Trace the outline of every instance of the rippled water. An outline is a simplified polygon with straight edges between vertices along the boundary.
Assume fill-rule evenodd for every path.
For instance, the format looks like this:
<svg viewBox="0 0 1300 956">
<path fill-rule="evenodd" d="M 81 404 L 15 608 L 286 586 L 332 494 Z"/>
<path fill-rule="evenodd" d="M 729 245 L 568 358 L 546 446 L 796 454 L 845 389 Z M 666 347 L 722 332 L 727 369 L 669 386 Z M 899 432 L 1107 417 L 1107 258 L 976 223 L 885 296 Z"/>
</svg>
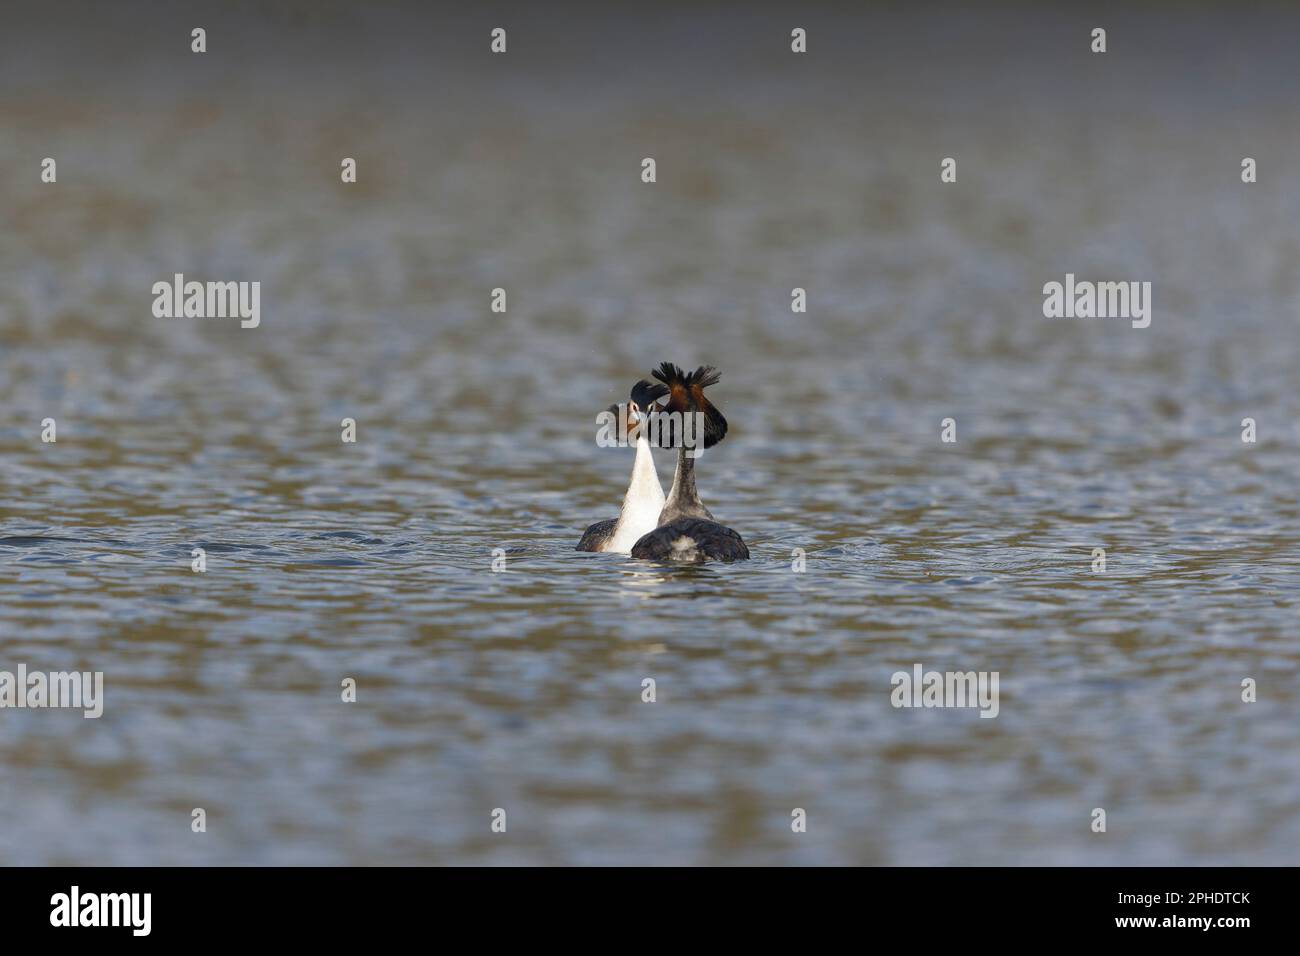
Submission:
<svg viewBox="0 0 1300 956">
<path fill-rule="evenodd" d="M 639 21 L 595 15 L 578 26 L 520 20 L 506 62 L 465 52 L 491 25 L 463 12 L 440 32 L 411 31 L 398 14 L 300 11 L 266 27 L 217 30 L 206 60 L 165 49 L 189 18 L 124 20 L 98 48 L 21 19 L 4 39 L 0 262 L 0 669 L 104 671 L 106 713 L 0 710 L 0 861 L 8 863 L 1296 863 L 1300 834 L 1297 314 L 1300 309 L 1300 158 L 1286 18 L 1238 24 L 1116 20 L 1105 70 L 1087 55 L 1071 19 L 892 18 L 828 9 L 810 15 L 809 59 L 786 55 L 787 16 L 675 10 Z M 719 366 L 729 437 L 699 463 L 701 496 L 754 552 L 746 565 L 673 568 L 571 550 L 587 524 L 616 514 L 632 454 L 595 446 L 594 415 L 662 360 Z M 152 317 L 150 286 L 178 271 L 190 278 L 262 281 L 262 324 Z M 1066 275 L 1153 283 L 1153 324 L 1043 318 L 1041 285 Z M 1000 714 L 892 708 L 890 676 L 919 662 L 927 669 L 1000 672 Z M 358 158 L 358 184 L 338 183 L 339 157 Z M 1259 158 L 1260 183 L 1240 183 L 1241 156 Z M 938 183 L 941 157 L 958 158 L 958 183 Z M 44 155 L 58 158 L 58 185 L 37 180 Z M 658 159 L 658 183 L 639 182 L 641 157 Z M 807 315 L 789 311 L 794 286 L 808 289 Z M 1108 833 L 1089 832 L 1092 808 L 1107 809 Z M 190 832 L 193 807 L 207 809 L 208 833 Z M 496 286 L 508 290 L 507 314 L 488 310 Z M 357 420 L 358 443 L 339 441 L 344 417 Z M 1240 702 L 1244 677 L 1258 681 L 1258 703 Z M 808 811 L 808 832 L 791 833 L 793 807 Z M 44 418 L 57 420 L 57 444 L 40 442 Z M 489 830 L 496 807 L 508 811 L 507 834 Z M 1241 442 L 1244 417 L 1257 421 L 1258 443 Z"/>
</svg>

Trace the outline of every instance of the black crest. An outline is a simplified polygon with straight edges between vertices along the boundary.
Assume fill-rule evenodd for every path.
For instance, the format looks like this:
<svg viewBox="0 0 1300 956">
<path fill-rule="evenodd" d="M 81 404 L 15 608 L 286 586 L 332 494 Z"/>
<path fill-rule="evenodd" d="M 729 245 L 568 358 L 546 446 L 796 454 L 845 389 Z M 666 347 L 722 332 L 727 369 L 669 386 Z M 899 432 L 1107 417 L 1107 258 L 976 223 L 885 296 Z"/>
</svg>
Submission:
<svg viewBox="0 0 1300 956">
<path fill-rule="evenodd" d="M 703 448 L 709 448 L 721 441 L 726 435 L 728 427 L 725 417 L 706 397 L 703 389 L 719 382 L 720 374 L 713 366 L 702 366 L 691 372 L 686 372 L 674 364 L 663 362 L 651 375 L 665 386 L 669 399 L 663 410 L 685 414 L 700 412 L 704 415 Z M 659 435 L 659 447 L 679 447 L 682 440 L 674 428 L 661 428 Z"/>
<path fill-rule="evenodd" d="M 644 410 L 648 410 L 658 398 L 668 394 L 670 390 L 667 385 L 642 379 L 633 386 L 630 394 L 631 400 L 635 402 Z"/>
</svg>

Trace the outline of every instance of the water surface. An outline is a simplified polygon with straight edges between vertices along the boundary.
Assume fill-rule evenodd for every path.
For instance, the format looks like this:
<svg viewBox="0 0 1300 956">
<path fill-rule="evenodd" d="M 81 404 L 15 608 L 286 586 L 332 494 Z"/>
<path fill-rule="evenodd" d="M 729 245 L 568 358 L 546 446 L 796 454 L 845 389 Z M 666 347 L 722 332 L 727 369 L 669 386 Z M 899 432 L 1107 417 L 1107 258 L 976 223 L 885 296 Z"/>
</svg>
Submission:
<svg viewBox="0 0 1300 956">
<path fill-rule="evenodd" d="M 23 16 L 0 42 L 0 209 L 0 669 L 104 671 L 106 712 L 0 711 L 0 861 L 12 864 L 741 864 L 1296 864 L 1300 835 L 1296 325 L 1300 299 L 1300 178 L 1290 18 L 1277 11 L 1246 26 L 1203 11 L 1178 23 L 1115 17 L 1104 66 L 1080 44 L 1081 22 L 1028 8 L 1005 18 L 826 8 L 809 14 L 810 57 L 787 55 L 788 16 L 688 9 L 560 23 L 515 16 L 507 58 L 486 54 L 487 21 L 466 12 L 415 28 L 397 12 L 299 11 L 281 21 L 216 20 L 205 60 L 171 48 L 189 17 L 134 13 L 108 24 L 78 6 L 84 33 Z M 571 550 L 587 524 L 616 514 L 632 453 L 596 447 L 594 416 L 661 361 L 718 365 L 730 435 L 698 465 L 703 500 L 750 543 L 748 564 L 673 568 Z M 174 275 L 262 282 L 262 324 L 152 317 L 150 286 Z M 1154 321 L 1044 319 L 1041 287 L 1066 276 L 1153 282 Z M 919 663 L 928 669 L 1000 672 L 1000 714 L 892 708 L 890 676 Z M 339 183 L 340 157 L 358 158 L 358 184 Z M 57 186 L 36 177 L 44 155 L 58 157 Z M 1260 183 L 1239 181 L 1243 155 L 1259 159 Z M 938 182 L 942 157 L 958 158 L 958 183 Z M 642 157 L 657 158 L 658 183 L 640 183 Z M 807 289 L 808 313 L 790 313 L 791 288 Z M 1092 808 L 1107 809 L 1108 833 L 1089 832 Z M 507 314 L 488 310 L 492 288 L 507 289 Z M 207 809 L 208 833 L 190 832 L 192 808 Z M 794 807 L 808 811 L 808 832 L 790 832 Z M 57 444 L 39 441 L 44 418 L 57 420 Z M 1259 702 L 1241 703 L 1245 677 L 1258 681 Z M 507 834 L 489 831 L 496 807 L 508 811 Z"/>
</svg>

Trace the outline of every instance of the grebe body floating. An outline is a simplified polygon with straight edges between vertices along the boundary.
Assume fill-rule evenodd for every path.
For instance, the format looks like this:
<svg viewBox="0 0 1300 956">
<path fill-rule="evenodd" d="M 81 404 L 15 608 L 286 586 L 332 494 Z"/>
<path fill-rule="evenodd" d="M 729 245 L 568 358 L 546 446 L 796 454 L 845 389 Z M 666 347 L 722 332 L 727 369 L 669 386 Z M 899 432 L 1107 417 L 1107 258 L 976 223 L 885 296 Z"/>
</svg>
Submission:
<svg viewBox="0 0 1300 956">
<path fill-rule="evenodd" d="M 668 442 L 661 433 L 660 444 L 675 443 L 678 448 L 678 460 L 672 488 L 666 499 L 655 529 L 643 535 L 630 550 L 633 558 L 657 561 L 690 562 L 747 560 L 750 556 L 747 546 L 738 533 L 716 521 L 698 497 L 694 474 L 696 449 L 688 449 L 684 434 L 668 435 Z M 701 413 L 703 417 L 703 448 L 710 448 L 725 437 L 728 428 L 725 416 L 704 396 L 704 388 L 717 383 L 721 375 L 713 367 L 703 366 L 689 373 L 666 361 L 652 375 L 666 386 L 668 400 L 664 406 L 655 406 L 657 412 L 680 412 L 677 421 L 683 421 L 686 414 Z"/>
<path fill-rule="evenodd" d="M 659 397 L 669 392 L 668 386 L 642 380 L 634 386 L 626 409 L 628 438 L 635 436 L 635 456 L 631 479 L 618 517 L 593 524 L 586 530 L 575 549 L 581 551 L 629 554 L 634 544 L 657 525 L 666 500 L 657 473 L 647 435 L 647 411 Z M 616 405 L 608 409 L 617 416 L 620 408 Z"/>
</svg>

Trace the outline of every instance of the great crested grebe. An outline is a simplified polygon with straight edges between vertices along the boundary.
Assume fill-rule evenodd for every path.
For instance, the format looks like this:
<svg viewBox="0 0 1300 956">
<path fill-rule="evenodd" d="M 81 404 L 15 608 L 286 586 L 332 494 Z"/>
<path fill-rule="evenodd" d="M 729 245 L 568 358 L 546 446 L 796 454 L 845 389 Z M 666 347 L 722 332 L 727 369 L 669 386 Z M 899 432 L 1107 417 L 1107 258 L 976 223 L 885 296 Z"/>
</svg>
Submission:
<svg viewBox="0 0 1300 956">
<path fill-rule="evenodd" d="M 575 550 L 629 554 L 633 545 L 644 535 L 655 528 L 666 500 L 657 473 L 648 439 L 646 425 L 648 411 L 657 398 L 670 392 L 666 385 L 641 380 L 631 390 L 631 400 L 626 406 L 628 438 L 635 436 L 635 456 L 631 478 L 618 518 L 598 522 L 588 527 Z M 608 409 L 622 420 L 616 405 Z"/>
<path fill-rule="evenodd" d="M 717 522 L 700 500 L 696 488 L 694 468 L 699 445 L 709 448 L 721 441 L 727 433 L 727 422 L 719 410 L 705 397 L 703 389 L 718 382 L 720 375 L 713 367 L 703 366 L 688 374 L 671 363 L 663 363 L 652 375 L 667 387 L 668 401 L 664 406 L 655 406 L 655 414 L 679 412 L 683 415 L 701 413 L 703 417 L 703 440 L 694 439 L 695 449 L 689 449 L 684 430 L 672 429 L 669 438 L 678 448 L 678 459 L 673 484 L 655 528 L 639 539 L 631 549 L 631 556 L 640 559 L 702 562 L 707 560 L 732 561 L 750 559 L 749 551 L 739 534 Z M 663 447 L 665 429 L 661 428 L 659 444 Z"/>
</svg>

